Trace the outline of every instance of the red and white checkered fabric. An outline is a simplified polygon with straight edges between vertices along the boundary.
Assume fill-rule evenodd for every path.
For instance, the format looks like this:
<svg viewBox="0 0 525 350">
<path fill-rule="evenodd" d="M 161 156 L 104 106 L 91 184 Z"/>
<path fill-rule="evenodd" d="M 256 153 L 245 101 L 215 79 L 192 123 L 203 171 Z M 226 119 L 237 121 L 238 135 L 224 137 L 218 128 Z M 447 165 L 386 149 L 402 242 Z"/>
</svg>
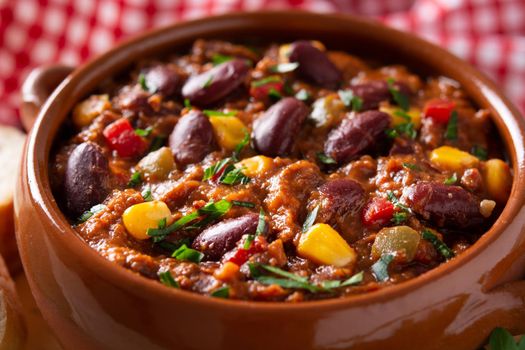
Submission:
<svg viewBox="0 0 525 350">
<path fill-rule="evenodd" d="M 41 64 L 55 62 L 77 65 L 93 55 L 105 51 L 120 39 L 147 29 L 185 20 L 233 11 L 255 11 L 261 9 L 277 9 L 298 8 L 318 12 L 352 13 L 375 17 L 391 26 L 415 33 L 440 45 L 469 61 L 485 72 L 501 85 L 522 111 L 525 111 L 525 0 L 0 0 L 0 124 L 19 125 L 17 106 L 19 102 L 19 89 L 23 80 L 32 68 Z"/>
</svg>

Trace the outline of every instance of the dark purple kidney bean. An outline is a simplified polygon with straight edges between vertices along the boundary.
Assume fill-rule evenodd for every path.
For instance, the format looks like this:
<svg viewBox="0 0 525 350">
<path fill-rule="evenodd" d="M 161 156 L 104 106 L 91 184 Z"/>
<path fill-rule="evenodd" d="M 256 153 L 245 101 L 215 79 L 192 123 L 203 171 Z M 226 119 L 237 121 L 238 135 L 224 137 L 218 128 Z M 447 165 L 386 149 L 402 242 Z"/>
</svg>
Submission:
<svg viewBox="0 0 525 350">
<path fill-rule="evenodd" d="M 288 97 L 281 100 L 272 106 L 260 117 L 253 123 L 253 133 L 252 137 L 254 146 L 258 151 L 264 155 L 271 156 L 285 156 L 291 152 L 295 139 L 298 135 L 302 124 L 306 118 L 309 112 L 308 107 L 302 102 L 292 97 Z"/>
<path fill-rule="evenodd" d="M 182 89 L 183 97 L 189 99 L 191 103 L 198 105 L 208 105 L 225 97 L 242 84 L 246 76 L 249 71 L 249 67 L 245 60 L 239 59 L 233 59 L 217 66 L 207 71 L 195 76 L 190 77 L 184 85 Z"/>
<path fill-rule="evenodd" d="M 312 45 L 309 41 L 297 41 L 291 44 L 289 58 L 290 62 L 295 62 L 299 63 L 297 70 L 298 73 L 302 78 L 322 87 L 329 88 L 337 88 L 338 85 L 342 78 L 342 74 L 337 67 L 333 64 L 325 53 Z"/>
<path fill-rule="evenodd" d="M 359 97 L 362 101 L 362 110 L 378 109 L 380 102 L 390 100 L 391 95 L 389 91 L 387 81 L 371 81 L 363 83 L 354 85 L 350 87 L 354 94 Z"/>
<path fill-rule="evenodd" d="M 109 178 L 110 176 L 108 162 L 107 158 L 103 154 L 101 148 L 95 144 L 88 141 L 77 146 L 71 153 L 67 161 L 64 177 L 64 193 L 67 211 L 73 215 L 78 216 L 95 205 L 103 202 L 109 192 Z"/>
<path fill-rule="evenodd" d="M 187 114 L 180 118 L 169 138 L 169 145 L 174 155 L 176 161 L 180 164 L 185 165 L 199 162 L 210 152 L 212 151 L 215 145 L 215 140 L 212 126 L 208 118 L 201 111 L 192 110 Z"/>
<path fill-rule="evenodd" d="M 212 260 L 218 260 L 227 252 L 234 248 L 243 235 L 251 234 L 255 234 L 258 223 L 259 215 L 254 213 L 250 213 L 239 217 L 220 222 L 206 229 L 199 234 L 192 243 L 192 247 L 204 253 L 207 259 Z"/>
<path fill-rule="evenodd" d="M 480 206 L 480 201 L 472 194 L 461 187 L 447 185 L 437 182 L 419 182 L 404 189 L 403 194 L 400 201 L 412 209 L 417 214 L 439 227 L 462 228 L 471 227 L 481 224 L 483 220 L 479 210 Z"/>
<path fill-rule="evenodd" d="M 353 215 L 359 211 L 364 203 L 365 199 L 365 194 L 363 188 L 358 182 L 348 179 L 335 179 L 327 182 L 319 188 L 320 196 L 320 202 L 321 200 L 323 210 L 335 212 L 340 215 L 352 214 Z"/>
<path fill-rule="evenodd" d="M 179 73 L 165 65 L 159 65 L 149 69 L 145 75 L 145 80 L 147 88 L 151 92 L 158 92 L 165 96 L 171 96 L 179 94 L 183 81 L 183 77 Z"/>
<path fill-rule="evenodd" d="M 378 111 L 368 111 L 356 114 L 352 117 L 346 117 L 339 126 L 330 132 L 324 146 L 324 150 L 326 154 L 334 159 L 339 163 L 347 162 L 358 155 L 364 150 L 368 148 L 378 141 L 380 137 L 384 136 L 384 132 L 390 125 L 391 118 L 388 114 Z"/>
</svg>

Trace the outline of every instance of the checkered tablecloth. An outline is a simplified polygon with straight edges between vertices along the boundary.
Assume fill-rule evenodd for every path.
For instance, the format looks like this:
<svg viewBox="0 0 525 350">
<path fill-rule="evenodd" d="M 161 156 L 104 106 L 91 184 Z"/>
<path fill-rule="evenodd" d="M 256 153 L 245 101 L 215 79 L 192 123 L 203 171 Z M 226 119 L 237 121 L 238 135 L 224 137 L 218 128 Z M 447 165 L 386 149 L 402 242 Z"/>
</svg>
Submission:
<svg viewBox="0 0 525 350">
<path fill-rule="evenodd" d="M 279 9 L 298 8 L 318 12 L 354 13 L 375 18 L 391 26 L 417 34 L 447 48 L 459 56 L 469 61 L 497 81 L 521 110 L 525 112 L 525 0 L 0 0 L 0 124 L 19 125 L 18 109 L 20 86 L 29 71 L 40 64 L 55 62 L 77 65 L 90 57 L 108 49 L 121 39 L 147 29 L 185 20 L 233 11 L 254 11 L 262 9 Z"/>
</svg>

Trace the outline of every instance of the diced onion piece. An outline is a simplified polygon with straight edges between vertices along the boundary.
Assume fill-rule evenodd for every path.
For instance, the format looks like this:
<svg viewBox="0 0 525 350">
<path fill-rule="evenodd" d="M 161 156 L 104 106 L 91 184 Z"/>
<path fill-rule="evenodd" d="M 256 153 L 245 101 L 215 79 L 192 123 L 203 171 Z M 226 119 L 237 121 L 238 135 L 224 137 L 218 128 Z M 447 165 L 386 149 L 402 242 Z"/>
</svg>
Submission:
<svg viewBox="0 0 525 350">
<path fill-rule="evenodd" d="M 89 125 L 92 121 L 104 111 L 111 108 L 111 104 L 109 100 L 109 96 L 106 94 L 102 95 L 93 95 L 81 102 L 77 104 L 73 111 L 72 119 L 74 124 L 79 128 Z"/>
<path fill-rule="evenodd" d="M 157 228 L 161 220 L 166 219 L 166 224 L 170 224 L 171 215 L 171 211 L 165 203 L 161 201 L 152 201 L 136 204 L 126 209 L 122 216 L 123 222 L 126 229 L 133 237 L 139 240 L 144 240 L 150 238 L 147 234 L 147 230 L 150 228 Z"/>
<path fill-rule="evenodd" d="M 329 224 L 320 223 L 313 226 L 306 232 L 302 235 L 297 249 L 298 253 L 301 257 L 307 258 L 319 264 L 326 265 L 332 265 L 340 267 L 355 263 L 356 259 L 356 252 Z"/>
<path fill-rule="evenodd" d="M 396 259 L 402 259 L 402 262 L 408 262 L 412 261 L 416 253 L 420 238 L 420 234 L 409 226 L 396 226 L 385 228 L 378 232 L 372 247 L 372 256 L 377 259 L 386 254 L 392 254 L 396 256 Z"/>
<path fill-rule="evenodd" d="M 392 119 L 391 126 L 393 127 L 410 122 L 414 124 L 414 129 L 419 129 L 421 126 L 421 110 L 416 107 L 410 107 L 409 111 L 404 111 L 397 107 L 393 106 L 385 105 L 380 107 L 380 111 L 384 112 L 391 115 Z M 403 116 L 405 114 L 410 117 L 410 121 L 409 119 Z"/>
<path fill-rule="evenodd" d="M 481 169 L 485 187 L 490 197 L 500 203 L 505 203 L 509 196 L 512 184 L 512 176 L 509 165 L 502 160 L 498 159 L 490 159 L 484 163 L 484 167 Z"/>
<path fill-rule="evenodd" d="M 234 165 L 238 168 L 242 168 L 243 174 L 249 177 L 255 177 L 265 172 L 272 166 L 273 162 L 272 158 L 260 155 L 261 156 L 256 156 L 249 158 L 244 159 Z"/>
<path fill-rule="evenodd" d="M 328 127 L 332 125 L 339 117 L 345 110 L 345 104 L 340 100 L 336 94 L 332 94 L 318 99 L 313 103 L 313 109 L 308 118 L 313 121 L 316 127 Z"/>
<path fill-rule="evenodd" d="M 145 176 L 151 178 L 159 180 L 163 179 L 168 175 L 175 165 L 174 157 L 171 151 L 168 147 L 163 147 L 155 151 L 150 153 L 140 160 L 137 166 L 137 170 Z"/>
<path fill-rule="evenodd" d="M 210 119 L 217 141 L 221 147 L 227 150 L 234 150 L 237 145 L 243 140 L 248 130 L 244 124 L 239 118 L 231 116 L 211 116 Z"/>
<path fill-rule="evenodd" d="M 460 150 L 456 148 L 448 146 L 443 146 L 433 150 L 430 154 L 430 160 L 434 166 L 442 170 L 459 171 L 469 168 L 474 168 L 478 166 L 479 162 L 478 158 L 466 152 Z"/>
<path fill-rule="evenodd" d="M 481 213 L 483 217 L 487 218 L 490 217 L 496 205 L 496 202 L 492 200 L 489 200 L 485 199 L 480 202 L 480 213 Z"/>
</svg>

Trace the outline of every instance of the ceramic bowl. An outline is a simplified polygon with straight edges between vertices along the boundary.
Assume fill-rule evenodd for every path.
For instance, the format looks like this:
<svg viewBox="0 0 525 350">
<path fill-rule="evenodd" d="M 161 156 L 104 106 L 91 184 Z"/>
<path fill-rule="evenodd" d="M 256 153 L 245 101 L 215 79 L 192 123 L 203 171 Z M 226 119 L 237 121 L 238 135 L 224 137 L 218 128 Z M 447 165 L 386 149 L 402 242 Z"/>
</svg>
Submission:
<svg viewBox="0 0 525 350">
<path fill-rule="evenodd" d="M 147 33 L 124 43 L 75 70 L 63 80 L 41 109 L 27 142 L 15 200 L 17 237 L 23 265 L 38 306 L 66 349 L 387 349 L 475 349 L 485 342 L 491 330 L 498 325 L 516 332 L 525 332 L 525 282 L 520 280 L 525 271 L 525 195 L 525 123 L 517 111 L 496 85 L 466 63 L 436 46 L 410 35 L 355 17 L 294 12 L 262 12 L 233 14 L 183 23 Z M 155 281 L 146 279 L 102 258 L 79 238 L 59 209 L 50 190 L 48 165 L 53 142 L 62 123 L 75 103 L 92 91 L 106 78 L 124 70 L 140 59 L 188 47 L 197 38 L 237 39 L 250 37 L 265 41 L 285 41 L 303 38 L 322 40 L 330 49 L 340 49 L 384 63 L 402 63 L 418 74 L 445 75 L 458 81 L 476 105 L 489 110 L 504 142 L 514 173 L 514 181 L 510 198 L 500 217 L 489 231 L 465 252 L 453 260 L 409 281 L 371 293 L 344 298 L 295 304 L 234 301 L 217 299 L 168 288 Z M 33 74 L 25 86 L 24 119 L 29 126 L 33 115 L 56 82 L 61 80 L 69 70 L 49 67 Z"/>
</svg>

